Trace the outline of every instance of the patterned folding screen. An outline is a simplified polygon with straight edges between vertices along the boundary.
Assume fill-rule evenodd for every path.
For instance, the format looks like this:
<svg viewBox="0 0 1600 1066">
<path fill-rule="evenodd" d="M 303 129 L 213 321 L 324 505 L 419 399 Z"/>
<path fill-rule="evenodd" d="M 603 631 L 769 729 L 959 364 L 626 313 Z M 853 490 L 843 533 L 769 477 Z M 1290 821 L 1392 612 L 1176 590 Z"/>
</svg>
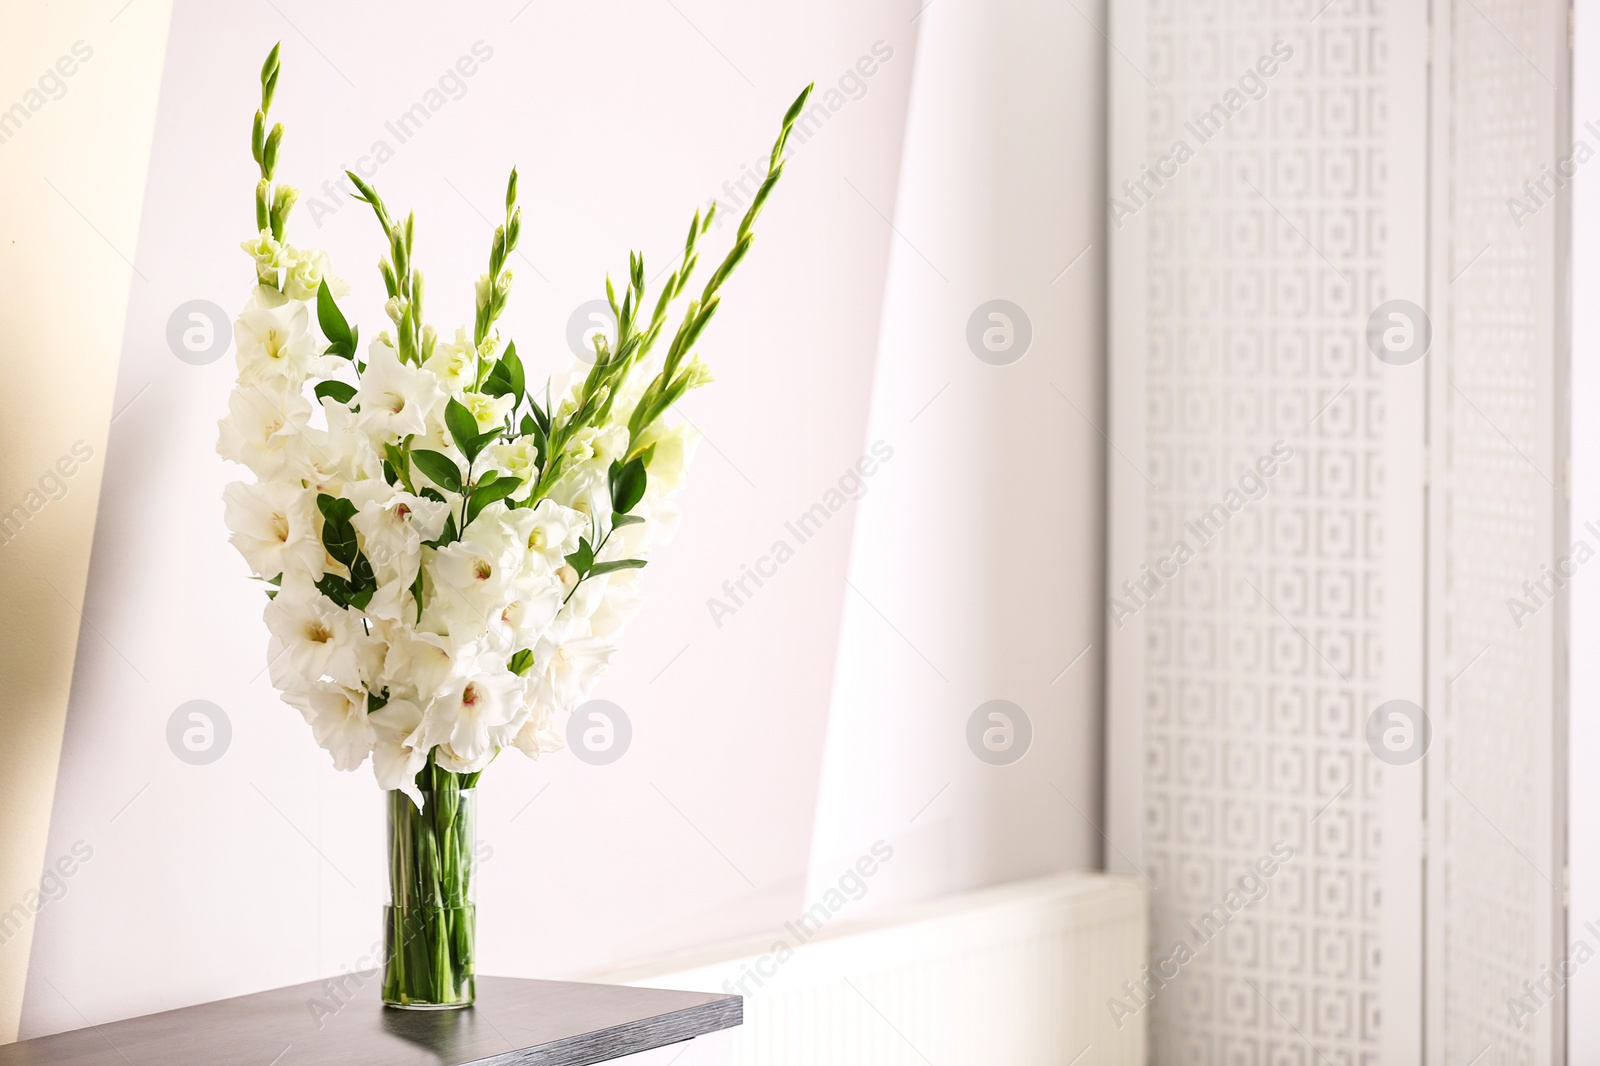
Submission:
<svg viewBox="0 0 1600 1066">
<path fill-rule="evenodd" d="M 1570 174 L 1572 151 L 1567 147 L 1568 11 L 1564 5 L 1513 0 L 1457 0 L 1435 14 L 1435 189 L 1432 279 L 1435 341 L 1444 357 L 1434 370 L 1430 400 L 1434 430 L 1430 603 L 1430 706 L 1437 747 L 1428 764 L 1427 1022 L 1430 1062 L 1563 1063 L 1564 998 L 1547 977 L 1566 937 L 1564 908 L 1565 678 L 1559 654 L 1566 610 L 1548 576 L 1567 560 L 1565 370 L 1567 209 L 1552 175 Z"/>
<path fill-rule="evenodd" d="M 1511 1025 L 1505 997 L 1549 959 L 1562 923 L 1549 883 L 1559 868 L 1555 609 L 1507 632 L 1506 599 L 1550 554 L 1560 515 L 1555 491 L 1556 211 L 1510 233 L 1496 217 L 1540 150 L 1555 158 L 1560 70 L 1514 69 L 1553 6 L 1461 2 L 1461 15 L 1435 11 L 1434 48 L 1461 54 L 1429 71 L 1427 9 L 1362 0 L 1236 3 L 1131 0 L 1111 5 L 1112 490 L 1108 598 L 1111 865 L 1137 868 L 1153 882 L 1152 973 L 1135 977 L 1119 1010 L 1148 1010 L 1155 1063 L 1430 1062 L 1559 1062 L 1560 1003 Z M 1468 268 L 1491 235 L 1503 241 Z M 1389 745 L 1399 727 L 1412 747 Z"/>
</svg>

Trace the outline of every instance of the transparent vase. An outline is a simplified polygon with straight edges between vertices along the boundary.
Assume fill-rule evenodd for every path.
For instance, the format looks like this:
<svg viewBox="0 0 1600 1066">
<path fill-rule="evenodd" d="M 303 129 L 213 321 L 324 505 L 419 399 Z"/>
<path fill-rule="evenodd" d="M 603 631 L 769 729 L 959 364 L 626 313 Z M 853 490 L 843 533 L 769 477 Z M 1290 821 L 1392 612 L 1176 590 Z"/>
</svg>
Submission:
<svg viewBox="0 0 1600 1066">
<path fill-rule="evenodd" d="M 475 908 L 473 902 L 476 790 L 468 789 L 425 791 L 420 809 L 406 793 L 397 790 L 386 793 L 390 902 L 385 909 L 385 965 L 381 996 L 386 1005 L 407 1009 L 444 1010 L 471 1006 L 475 998 Z"/>
</svg>

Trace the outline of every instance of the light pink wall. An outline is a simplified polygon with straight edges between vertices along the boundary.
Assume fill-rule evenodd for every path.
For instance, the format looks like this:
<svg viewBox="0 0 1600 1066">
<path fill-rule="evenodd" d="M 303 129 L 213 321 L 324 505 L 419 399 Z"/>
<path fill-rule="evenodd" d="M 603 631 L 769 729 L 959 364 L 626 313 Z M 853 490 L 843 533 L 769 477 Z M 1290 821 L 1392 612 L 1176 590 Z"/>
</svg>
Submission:
<svg viewBox="0 0 1600 1066">
<path fill-rule="evenodd" d="M 867 440 L 885 442 L 895 450 L 858 510 L 813 853 L 812 890 L 820 892 L 879 836 L 897 848 L 860 909 L 1064 869 L 1096 867 L 1100 857 L 1104 461 L 1103 40 L 1074 6 L 1011 0 L 934 2 L 922 15 Z M 968 744 L 968 719 L 992 699 L 1010 701 L 1031 724 L 1032 737 L 1019 761 L 1000 766 L 981 761 Z M 1020 308 L 1011 344 L 1019 345 L 1025 316 L 1032 343 L 981 360 L 968 341 L 969 320 L 997 298 Z M 886 203 L 895 191 L 863 180 L 860 192 Z M 1020 721 L 1011 753 L 1024 751 Z"/>
<path fill-rule="evenodd" d="M 824 91 L 882 40 L 893 54 L 798 152 L 702 350 L 720 381 L 684 409 L 705 434 L 677 543 L 651 567 L 650 601 L 600 692 L 632 716 L 634 745 L 617 764 L 595 768 L 563 755 L 535 765 L 508 756 L 485 777 L 482 833 L 494 850 L 481 884 L 483 970 L 524 976 L 583 973 L 782 921 L 798 905 L 805 872 L 848 543 L 848 516 L 806 550 L 754 604 L 716 628 L 704 601 L 856 455 L 862 440 L 889 234 L 843 181 L 893 189 L 915 47 L 908 3 L 837 1 L 793 7 L 707 2 L 496 5 L 332 5 L 283 0 L 274 5 L 177 4 L 137 264 L 147 277 L 130 311 L 103 497 L 49 853 L 52 858 L 84 840 L 94 852 L 40 916 L 22 1027 L 26 1036 L 335 973 L 364 956 L 378 931 L 382 893 L 380 796 L 368 774 L 338 775 L 264 677 L 263 600 L 225 539 L 219 492 L 235 473 L 214 456 L 215 427 L 232 381 L 231 357 L 201 368 L 178 361 L 164 342 L 167 318 L 181 302 L 204 297 L 232 311 L 246 295 L 251 188 L 248 136 L 257 67 L 273 40 L 284 39 L 284 69 L 274 113 L 288 129 L 280 172 L 312 194 L 388 132 L 384 129 L 480 39 L 494 55 L 375 177 L 390 204 L 418 209 L 418 243 L 436 321 L 469 320 L 471 287 L 487 255 L 489 227 L 463 198 L 492 214 L 510 164 L 519 165 L 526 223 L 509 326 L 531 368 L 564 366 L 566 319 L 637 246 L 664 265 L 696 208 L 765 154 L 787 102 L 812 77 Z M 363 205 L 350 204 L 315 225 L 303 200 L 290 239 L 328 247 L 369 332 L 378 328 L 377 230 Z M 168 715 L 191 698 L 221 705 L 234 728 L 231 750 L 209 767 L 179 762 L 164 741 Z"/>
<path fill-rule="evenodd" d="M 369 955 L 384 897 L 380 797 L 368 774 L 338 775 L 266 682 L 261 599 L 226 541 L 219 496 L 230 472 L 212 451 L 232 376 L 231 358 L 200 368 L 178 361 L 164 341 L 173 308 L 200 297 L 232 310 L 245 296 L 251 179 L 247 142 L 256 68 L 272 40 L 284 39 L 285 68 L 274 113 L 289 129 L 280 171 L 312 194 L 361 154 L 479 39 L 494 55 L 375 177 L 390 204 L 419 211 L 418 246 L 436 322 L 466 316 L 507 167 L 519 165 L 526 222 L 509 327 L 532 368 L 563 365 L 566 318 L 641 246 L 653 268 L 676 247 L 690 212 L 762 158 L 784 105 L 810 77 L 823 95 L 876 49 L 877 65 L 796 154 L 702 351 L 720 380 L 683 409 L 705 434 L 677 542 L 650 567 L 649 602 L 598 693 L 631 715 L 634 746 L 605 768 L 560 755 L 533 766 L 510 756 L 485 776 L 482 837 L 493 850 L 480 883 L 482 971 L 527 976 L 583 975 L 778 926 L 859 839 L 909 840 L 884 901 L 1097 862 L 1097 835 L 1061 797 L 1094 816 L 1100 789 L 1097 649 L 1051 684 L 1098 629 L 1100 440 L 1053 388 L 1101 419 L 1099 253 L 1058 274 L 1100 230 L 1101 39 L 1081 17 L 1032 0 L 906 0 L 753 6 L 721 0 L 503 4 L 442 13 L 436 5 L 320 5 L 299 0 L 242 8 L 177 3 L 137 264 L 147 277 L 130 310 L 103 496 L 48 855 L 84 841 L 94 852 L 40 915 L 22 1022 L 25 1036 L 338 973 Z M 369 332 L 377 327 L 377 230 L 362 205 L 348 204 L 315 225 L 303 201 L 290 239 L 328 247 Z M 772 575 L 731 604 L 726 591 L 881 438 L 895 455 Z M 980 700 L 1014 698 L 1033 714 L 1037 747 L 1015 768 L 984 767 L 965 749 L 964 720 Z M 978 363 L 963 337 L 974 304 L 998 295 L 1026 305 L 1036 329 L 1031 353 L 1009 368 Z M 234 728 L 229 752 L 208 767 L 181 763 L 165 744 L 167 717 L 193 698 L 221 705 Z M 891 618 L 944 672 L 944 684 L 878 620 Z M 912 825 L 918 807 L 947 779 L 950 789 Z M 924 252 L 949 280 L 927 276 Z"/>
</svg>

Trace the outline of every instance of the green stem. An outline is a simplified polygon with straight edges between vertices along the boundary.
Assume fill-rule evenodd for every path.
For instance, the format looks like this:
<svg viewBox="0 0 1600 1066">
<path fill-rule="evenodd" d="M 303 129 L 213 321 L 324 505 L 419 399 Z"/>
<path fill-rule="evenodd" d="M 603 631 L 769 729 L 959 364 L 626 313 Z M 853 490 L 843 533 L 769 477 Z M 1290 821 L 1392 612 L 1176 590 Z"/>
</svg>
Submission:
<svg viewBox="0 0 1600 1066">
<path fill-rule="evenodd" d="M 389 793 L 391 903 L 387 925 L 388 949 L 383 986 L 384 1002 L 399 1005 L 467 1005 L 474 995 L 474 913 L 471 897 L 473 830 L 472 793 L 460 787 L 472 777 L 450 773 L 431 761 L 417 777 L 425 795 L 421 810 L 401 792 Z"/>
</svg>

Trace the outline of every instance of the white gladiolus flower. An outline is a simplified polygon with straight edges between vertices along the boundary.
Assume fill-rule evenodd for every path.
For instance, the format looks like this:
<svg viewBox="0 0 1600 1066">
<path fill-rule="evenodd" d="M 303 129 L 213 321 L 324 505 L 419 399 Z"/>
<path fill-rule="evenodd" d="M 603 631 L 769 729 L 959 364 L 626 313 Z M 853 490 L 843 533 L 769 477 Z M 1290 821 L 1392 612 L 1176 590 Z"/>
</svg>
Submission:
<svg viewBox="0 0 1600 1066">
<path fill-rule="evenodd" d="M 424 433 L 428 413 L 442 401 L 444 394 L 435 375 L 419 368 L 402 364 L 393 348 L 379 341 L 371 345 L 367 366 L 361 377 L 361 384 L 354 401 L 360 408 L 357 424 L 379 441 L 387 442 L 409 435 Z"/>
<path fill-rule="evenodd" d="M 305 579 L 286 581 L 284 586 L 265 608 L 264 618 L 273 637 L 269 645 L 269 667 L 274 684 L 281 690 L 302 689 L 326 679 L 350 689 L 364 688 L 380 671 L 384 652 L 381 643 L 366 634 L 359 615 L 331 602 Z"/>
<path fill-rule="evenodd" d="M 571 622 L 588 620 L 598 610 L 615 575 L 611 574 L 585 579 L 574 588 L 569 588 L 570 596 L 564 602 L 563 617 Z"/>
<path fill-rule="evenodd" d="M 591 528 L 588 519 L 580 512 L 564 507 L 549 498 L 530 508 L 519 508 L 509 512 L 503 519 L 504 527 L 513 543 L 518 546 L 518 554 L 538 572 L 550 574 L 564 564 L 565 557 L 577 549 L 581 537 Z"/>
<path fill-rule="evenodd" d="M 283 249 L 282 264 L 288 268 L 284 281 L 284 293 L 293 300 L 316 301 L 321 281 L 327 281 L 331 295 L 337 298 L 349 293 L 349 285 L 332 274 L 326 253 L 320 250 L 299 251 L 289 246 Z"/>
<path fill-rule="evenodd" d="M 423 746 L 437 746 L 436 759 L 445 769 L 461 772 L 473 772 L 482 768 L 499 749 L 509 746 L 519 730 L 527 712 L 523 709 L 525 680 L 503 668 L 452 679 L 425 709 L 420 733 Z"/>
<path fill-rule="evenodd" d="M 240 384 L 278 386 L 299 389 L 315 368 L 320 357 L 315 337 L 309 327 L 309 314 L 305 303 L 288 300 L 276 290 L 262 286 L 256 289 L 252 303 L 234 323 L 234 336 Z"/>
<path fill-rule="evenodd" d="M 313 512 L 315 505 L 311 494 L 296 483 L 267 481 L 254 484 L 235 482 L 224 489 L 224 521 L 231 534 L 229 540 L 242 554 L 256 575 L 265 578 L 305 575 L 313 579 L 322 576 L 325 552 L 316 535 Z"/>
<path fill-rule="evenodd" d="M 640 586 L 639 570 L 617 572 L 608 577 L 603 595 L 595 605 L 588 617 L 591 631 L 596 638 L 614 641 L 643 607 L 644 599 Z"/>
<path fill-rule="evenodd" d="M 576 433 L 566 446 L 565 453 L 569 469 L 588 465 L 597 466 L 603 470 L 608 469 L 611 461 L 622 458 L 628 446 L 629 433 L 624 426 L 611 426 L 602 429 L 586 428 Z"/>
<path fill-rule="evenodd" d="M 658 422 L 643 432 L 637 443 L 637 450 L 641 452 L 648 448 L 654 447 L 647 468 L 647 491 L 651 497 L 676 492 L 682 487 L 687 467 L 700 440 L 700 434 L 684 423 L 668 428 Z"/>
<path fill-rule="evenodd" d="M 449 513 L 447 504 L 392 488 L 381 480 L 371 480 L 347 487 L 345 497 L 357 503 L 359 511 L 350 521 L 361 537 L 362 549 L 372 568 L 379 587 L 365 611 L 370 617 L 400 621 L 406 595 L 417 576 L 421 562 L 422 544 L 440 536 Z"/>
<path fill-rule="evenodd" d="M 366 712 L 366 693 L 329 683 L 316 683 L 303 693 L 286 693 L 286 697 L 302 714 L 312 729 L 315 741 L 332 755 L 335 768 L 342 771 L 352 771 L 359 768 L 373 749 L 376 734 Z"/>
<path fill-rule="evenodd" d="M 465 538 L 436 550 L 433 559 L 433 574 L 436 583 L 449 587 L 435 592 L 430 608 L 436 606 L 449 622 L 459 622 L 462 628 L 476 626 L 481 632 L 491 617 L 512 599 L 516 559 L 506 544 L 491 533 L 480 534 L 475 524 Z"/>
<path fill-rule="evenodd" d="M 380 788 L 387 790 L 399 789 L 406 792 L 420 808 L 424 802 L 414 779 L 426 764 L 428 747 L 422 744 L 417 731 L 423 720 L 422 711 L 409 699 L 390 699 L 385 705 L 367 716 L 375 731 L 375 742 L 372 750 L 374 773 Z"/>
<path fill-rule="evenodd" d="M 382 460 L 378 448 L 358 424 L 358 415 L 345 406 L 324 398 L 322 405 L 327 426 L 327 431 L 310 430 L 306 435 L 308 445 L 302 454 L 308 464 L 302 475 L 311 486 L 330 495 L 343 495 L 347 485 L 383 478 Z"/>
<path fill-rule="evenodd" d="M 522 482 L 510 498 L 517 501 L 525 500 L 529 497 L 540 474 L 537 445 L 531 437 L 523 437 L 492 448 L 491 453 L 497 467 L 503 474 L 517 478 Z"/>
<path fill-rule="evenodd" d="M 528 575 L 519 578 L 516 584 L 515 599 L 502 608 L 491 631 L 500 645 L 512 651 L 533 647 L 561 610 L 565 589 L 554 575 Z"/>
<path fill-rule="evenodd" d="M 533 667 L 529 676 L 537 697 L 562 710 L 569 710 L 581 700 L 608 665 L 616 650 L 614 645 L 591 634 L 587 619 L 559 619 L 533 649 Z"/>
<path fill-rule="evenodd" d="M 535 759 L 544 753 L 561 750 L 565 745 L 555 726 L 555 716 L 547 706 L 536 702 L 525 721 L 513 739 L 512 744 L 529 757 Z"/>
<path fill-rule="evenodd" d="M 434 373 L 446 391 L 453 393 L 463 390 L 472 384 L 476 369 L 476 350 L 465 327 L 459 327 L 453 343 L 437 342 L 433 355 L 422 364 L 424 368 Z"/>
<path fill-rule="evenodd" d="M 241 243 L 241 248 L 255 260 L 258 270 L 266 271 L 274 270 L 285 265 L 285 252 L 283 246 L 274 238 L 269 230 L 262 229 L 256 237 Z"/>
<path fill-rule="evenodd" d="M 496 397 L 469 392 L 458 397 L 473 415 L 481 433 L 504 423 L 506 417 L 515 401 L 515 397 L 509 395 Z"/>
<path fill-rule="evenodd" d="M 235 389 L 229 399 L 229 415 L 219 422 L 218 455 L 246 466 L 260 478 L 269 478 L 280 474 L 291 461 L 291 450 L 308 424 L 311 406 L 299 390 L 246 385 Z"/>
<path fill-rule="evenodd" d="M 466 647 L 464 656 L 453 647 L 446 637 L 434 633 L 409 630 L 402 626 L 388 638 L 388 648 L 381 678 L 391 690 L 404 687 L 413 690 L 421 702 L 426 703 L 454 676 L 463 668 L 458 665 L 463 660 L 470 664 L 477 651 L 473 646 Z"/>
</svg>

